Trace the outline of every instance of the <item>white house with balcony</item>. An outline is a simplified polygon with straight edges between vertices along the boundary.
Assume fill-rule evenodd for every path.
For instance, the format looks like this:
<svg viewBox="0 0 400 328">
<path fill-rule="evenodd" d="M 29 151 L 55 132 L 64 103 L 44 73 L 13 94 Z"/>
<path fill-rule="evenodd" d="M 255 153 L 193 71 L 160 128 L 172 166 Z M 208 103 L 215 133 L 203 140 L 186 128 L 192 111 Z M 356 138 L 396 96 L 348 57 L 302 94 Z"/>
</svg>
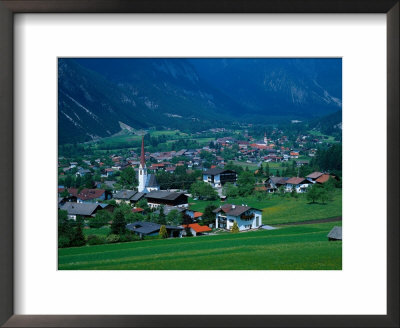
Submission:
<svg viewBox="0 0 400 328">
<path fill-rule="evenodd" d="M 237 178 L 237 174 L 235 171 L 231 170 L 226 170 L 219 168 L 213 168 L 207 170 L 203 172 L 203 181 L 210 184 L 215 188 L 219 188 L 223 186 L 224 184 L 228 182 L 232 183 L 236 183 Z"/>
<path fill-rule="evenodd" d="M 240 231 L 259 228 L 262 224 L 262 211 L 258 209 L 243 205 L 226 204 L 213 211 L 216 215 L 216 228 L 231 230 L 233 226 L 234 222 L 236 222 L 238 226 Z"/>
<path fill-rule="evenodd" d="M 290 192 L 293 190 L 294 190 L 298 193 L 302 193 L 306 192 L 308 187 L 313 183 L 308 180 L 300 177 L 292 177 L 286 181 L 285 190 L 286 192 Z"/>
</svg>

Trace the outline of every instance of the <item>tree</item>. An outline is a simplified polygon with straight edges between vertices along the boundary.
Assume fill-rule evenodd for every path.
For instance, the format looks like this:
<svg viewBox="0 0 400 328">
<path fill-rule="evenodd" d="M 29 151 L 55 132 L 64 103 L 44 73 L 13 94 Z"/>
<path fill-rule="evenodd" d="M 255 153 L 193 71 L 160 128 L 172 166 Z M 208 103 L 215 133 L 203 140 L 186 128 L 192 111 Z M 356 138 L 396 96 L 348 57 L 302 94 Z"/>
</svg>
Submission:
<svg viewBox="0 0 400 328">
<path fill-rule="evenodd" d="M 265 176 L 268 177 L 270 176 L 270 170 L 268 162 L 266 165 L 265 172 Z"/>
<path fill-rule="evenodd" d="M 90 219 L 89 222 L 89 227 L 92 228 L 100 228 L 108 224 L 108 222 L 112 220 L 112 216 L 111 216 L 110 212 L 109 212 L 105 210 L 101 210 L 97 212 L 95 217 Z"/>
<path fill-rule="evenodd" d="M 121 235 L 125 234 L 126 230 L 126 222 L 123 211 L 119 208 L 114 211 L 113 220 L 111 226 L 111 234 Z"/>
<path fill-rule="evenodd" d="M 234 185 L 231 183 L 226 183 L 223 188 L 223 194 L 228 197 L 234 198 L 238 196 L 238 188 Z"/>
<path fill-rule="evenodd" d="M 245 196 L 249 195 L 253 192 L 254 188 L 255 180 L 254 174 L 248 171 L 243 171 L 239 176 L 237 182 L 239 195 L 241 196 Z"/>
<path fill-rule="evenodd" d="M 233 233 L 237 233 L 239 232 L 239 228 L 238 225 L 236 221 L 235 220 L 231 229 L 232 234 Z"/>
<path fill-rule="evenodd" d="M 164 212 L 164 206 L 160 206 L 158 217 L 157 222 L 158 220 L 158 224 L 164 225 L 168 223 L 167 222 L 166 216 Z"/>
<path fill-rule="evenodd" d="M 137 185 L 136 174 L 133 168 L 129 166 L 122 171 L 120 177 L 120 181 L 122 185 L 129 188 L 133 187 Z"/>
<path fill-rule="evenodd" d="M 258 171 L 258 175 L 260 176 L 264 176 L 264 170 L 262 162 Z"/>
<path fill-rule="evenodd" d="M 160 227 L 159 236 L 164 239 L 169 237 L 168 236 L 167 230 L 165 225 L 163 225 Z"/>
<path fill-rule="evenodd" d="M 213 224 L 215 224 L 216 216 L 216 215 L 213 211 L 218 208 L 217 207 L 215 204 L 211 204 L 207 205 L 204 211 L 203 216 L 202 222 L 206 225 Z"/>
<path fill-rule="evenodd" d="M 73 236 L 73 228 L 71 223 L 68 217 L 67 211 L 62 210 L 58 210 L 58 247 L 69 247 Z"/>
<path fill-rule="evenodd" d="M 200 181 L 196 181 L 198 182 L 193 183 L 190 189 L 193 196 L 201 199 L 208 200 L 216 200 L 218 196 L 218 193 L 214 190 L 210 184 Z"/>
<path fill-rule="evenodd" d="M 319 186 L 315 183 L 309 188 L 308 189 L 307 195 L 307 199 L 312 201 L 312 203 L 315 203 L 319 198 L 320 197 L 320 193 Z"/>
<path fill-rule="evenodd" d="M 76 247 L 85 245 L 86 242 L 85 237 L 83 233 L 83 225 L 82 221 L 77 221 L 77 224 L 72 235 L 70 246 L 74 247 L 74 246 Z"/>
<path fill-rule="evenodd" d="M 178 226 L 182 224 L 182 214 L 176 210 L 173 210 L 169 212 L 166 218 L 167 224 L 172 225 Z"/>
</svg>

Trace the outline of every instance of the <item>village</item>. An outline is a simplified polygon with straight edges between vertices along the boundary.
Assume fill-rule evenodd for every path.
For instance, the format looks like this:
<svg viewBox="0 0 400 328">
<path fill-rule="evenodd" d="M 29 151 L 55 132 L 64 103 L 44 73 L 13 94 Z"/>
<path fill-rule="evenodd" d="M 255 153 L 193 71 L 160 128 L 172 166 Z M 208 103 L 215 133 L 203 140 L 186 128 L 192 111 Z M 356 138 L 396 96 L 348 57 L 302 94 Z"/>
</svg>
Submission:
<svg viewBox="0 0 400 328">
<path fill-rule="evenodd" d="M 252 138 L 245 129 L 240 139 L 230 136 L 220 136 L 228 133 L 223 127 L 209 131 L 217 136 L 199 148 L 149 152 L 146 148 L 152 148 L 146 137 L 142 135 L 140 149 L 119 152 L 112 150 L 100 156 L 96 154 L 73 157 L 59 156 L 58 208 L 59 212 L 59 248 L 159 238 L 176 238 L 222 234 L 229 232 L 248 232 L 263 229 L 275 229 L 269 222 L 267 213 L 256 202 L 265 201 L 270 197 L 306 197 L 311 202 L 328 202 L 332 193 L 341 188 L 341 172 L 322 164 L 339 160 L 334 157 L 340 142 L 327 143 L 323 137 L 303 133 L 289 137 L 285 136 L 282 131 L 273 130 L 270 137 L 265 131 L 262 138 Z M 106 235 L 98 234 L 99 229 L 109 227 Z M 247 204 L 246 199 L 255 200 Z"/>
</svg>

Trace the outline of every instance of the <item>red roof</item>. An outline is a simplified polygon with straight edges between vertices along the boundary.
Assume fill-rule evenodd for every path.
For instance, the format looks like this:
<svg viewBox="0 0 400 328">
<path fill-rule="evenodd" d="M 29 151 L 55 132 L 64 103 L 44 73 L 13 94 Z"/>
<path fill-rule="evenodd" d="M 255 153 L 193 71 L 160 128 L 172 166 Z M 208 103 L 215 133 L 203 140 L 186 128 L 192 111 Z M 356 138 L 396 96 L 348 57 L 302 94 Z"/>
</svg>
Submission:
<svg viewBox="0 0 400 328">
<path fill-rule="evenodd" d="M 194 224 L 184 225 L 182 226 L 185 228 L 187 228 L 188 227 L 194 230 L 196 233 L 212 231 L 211 230 L 208 226 L 201 226 L 197 223 L 192 223 Z"/>
<path fill-rule="evenodd" d="M 317 179 L 316 180 L 317 183 L 324 183 L 328 181 L 330 177 L 330 175 L 328 174 L 324 174 L 322 175 Z"/>
<path fill-rule="evenodd" d="M 201 212 L 194 212 L 194 218 L 197 218 L 202 216 L 204 214 Z"/>
<path fill-rule="evenodd" d="M 78 195 L 78 189 L 74 188 L 69 188 L 68 191 L 71 195 L 75 196 L 80 199 L 82 200 L 86 200 L 95 199 L 101 197 L 105 192 L 105 190 L 103 189 L 87 189 L 89 188 L 82 189 L 82 190 Z"/>
<path fill-rule="evenodd" d="M 289 179 L 285 182 L 288 184 L 291 184 L 296 185 L 301 183 L 306 179 L 299 177 L 293 177 Z"/>
<path fill-rule="evenodd" d="M 145 210 L 141 208 L 135 208 L 133 209 L 132 210 L 133 213 L 143 212 Z"/>
</svg>

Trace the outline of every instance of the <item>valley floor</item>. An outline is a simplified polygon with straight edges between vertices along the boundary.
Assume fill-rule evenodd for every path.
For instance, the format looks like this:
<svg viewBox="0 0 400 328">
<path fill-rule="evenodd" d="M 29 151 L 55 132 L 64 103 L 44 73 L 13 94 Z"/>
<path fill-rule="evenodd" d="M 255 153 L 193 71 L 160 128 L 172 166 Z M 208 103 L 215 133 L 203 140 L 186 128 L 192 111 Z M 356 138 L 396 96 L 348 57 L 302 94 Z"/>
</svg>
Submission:
<svg viewBox="0 0 400 328">
<path fill-rule="evenodd" d="M 341 225 L 341 222 L 327 222 L 329 223 L 311 224 L 296 226 L 283 226 L 275 230 L 263 230 L 237 234 L 229 233 L 211 236 L 193 237 L 158 240 L 154 240 L 73 248 L 59 249 L 59 270 L 66 270 L 342 270 L 342 241 L 328 241 L 327 235 L 333 226 Z"/>
</svg>

